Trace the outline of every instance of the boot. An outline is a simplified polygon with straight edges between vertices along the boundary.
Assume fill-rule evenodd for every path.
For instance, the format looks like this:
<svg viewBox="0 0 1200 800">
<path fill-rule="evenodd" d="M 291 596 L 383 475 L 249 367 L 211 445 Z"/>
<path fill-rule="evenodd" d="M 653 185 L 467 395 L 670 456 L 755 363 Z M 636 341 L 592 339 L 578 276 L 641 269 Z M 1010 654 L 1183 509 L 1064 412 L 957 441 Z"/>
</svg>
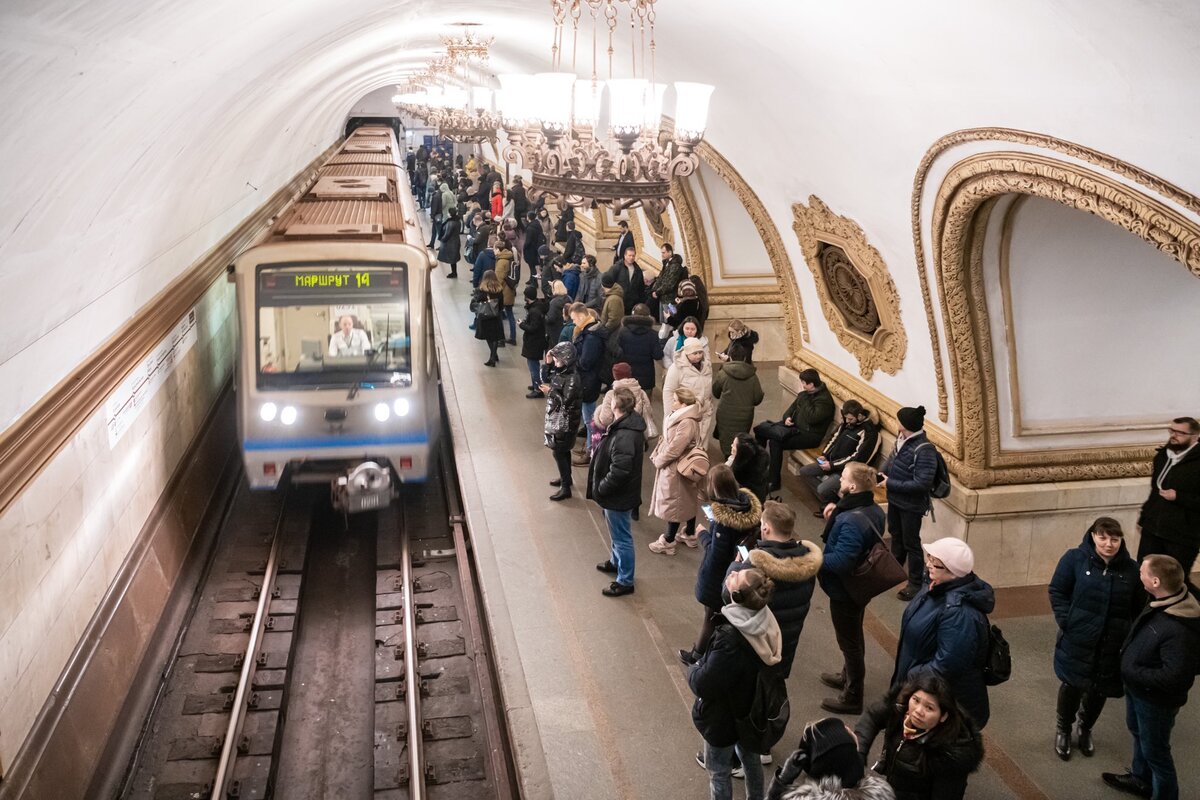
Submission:
<svg viewBox="0 0 1200 800">
<path fill-rule="evenodd" d="M 857 715 L 862 713 L 863 705 L 861 697 L 853 697 L 843 693 L 836 698 L 826 698 L 820 704 L 822 708 L 832 713 L 842 715 Z"/>
<path fill-rule="evenodd" d="M 1069 727 L 1065 729 L 1060 726 L 1056 729 L 1055 742 L 1055 751 L 1059 758 L 1064 761 L 1068 761 L 1071 756 L 1071 732 Z"/>
<path fill-rule="evenodd" d="M 588 466 L 590 462 L 590 457 L 584 449 L 579 451 L 572 451 L 572 457 L 571 464 L 576 467 Z"/>
<path fill-rule="evenodd" d="M 1105 697 L 1097 692 L 1092 691 L 1084 694 L 1075 722 L 1074 731 L 1078 748 L 1082 755 L 1086 757 L 1092 757 L 1095 751 L 1092 735 L 1093 728 L 1105 705 Z"/>
<path fill-rule="evenodd" d="M 843 672 L 835 673 L 822 673 L 819 677 L 820 681 L 827 686 L 840 691 L 845 688 L 845 676 Z"/>
<path fill-rule="evenodd" d="M 1080 691 L 1063 682 L 1059 688 L 1056 707 L 1056 719 L 1055 752 L 1061 760 L 1066 761 L 1070 759 L 1071 753 L 1071 726 L 1079 708 L 1080 702 Z"/>
<path fill-rule="evenodd" d="M 561 501 L 572 497 L 572 492 L 570 487 L 561 487 L 559 491 L 549 497 L 550 501 Z"/>
<path fill-rule="evenodd" d="M 1086 728 L 1082 727 L 1082 723 L 1077 721 L 1075 728 L 1075 735 L 1078 748 L 1081 754 L 1086 757 L 1092 757 L 1095 751 L 1091 728 Z"/>
</svg>

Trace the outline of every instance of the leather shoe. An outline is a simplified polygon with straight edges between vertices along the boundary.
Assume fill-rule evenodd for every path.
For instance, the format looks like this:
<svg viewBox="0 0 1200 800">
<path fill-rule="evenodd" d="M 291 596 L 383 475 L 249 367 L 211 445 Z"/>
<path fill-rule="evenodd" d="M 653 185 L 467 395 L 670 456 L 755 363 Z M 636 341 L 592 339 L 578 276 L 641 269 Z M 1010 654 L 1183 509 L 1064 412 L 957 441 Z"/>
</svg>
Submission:
<svg viewBox="0 0 1200 800">
<path fill-rule="evenodd" d="M 549 497 L 550 501 L 561 501 L 572 497 L 571 489 L 567 487 L 559 488 L 559 491 Z"/>
<path fill-rule="evenodd" d="M 694 649 L 681 649 L 678 651 L 679 659 L 684 666 L 689 667 L 694 665 L 699 661 L 700 655 L 696 653 Z"/>
<path fill-rule="evenodd" d="M 545 394 L 539 390 L 534 390 L 529 392 L 524 396 L 528 399 L 537 399 L 544 398 Z"/>
<path fill-rule="evenodd" d="M 549 485 L 553 487 L 561 487 L 561 479 L 557 478 L 549 481 Z"/>
<path fill-rule="evenodd" d="M 1151 787 L 1128 772 L 1122 773 L 1106 773 L 1101 774 L 1104 783 L 1113 788 L 1144 798 L 1150 798 L 1152 794 Z"/>
<path fill-rule="evenodd" d="M 1091 728 L 1084 728 L 1077 723 L 1075 727 L 1075 732 L 1078 748 L 1081 754 L 1086 757 L 1092 757 L 1095 751 Z"/>
<path fill-rule="evenodd" d="M 613 581 L 608 588 L 602 589 L 602 594 L 609 597 L 618 597 L 634 593 L 635 589 L 634 585 L 628 585 Z"/>
<path fill-rule="evenodd" d="M 896 596 L 901 600 L 907 602 L 912 600 L 917 595 L 921 588 L 908 585 L 898 591 Z"/>
<path fill-rule="evenodd" d="M 1071 756 L 1071 736 L 1069 730 L 1057 729 L 1055 737 L 1055 751 L 1059 758 L 1064 761 L 1068 761 Z"/>
<path fill-rule="evenodd" d="M 862 713 L 863 707 L 861 699 L 848 698 L 843 695 L 836 698 L 826 698 L 820 704 L 822 708 L 832 713 L 842 715 L 856 715 Z"/>
<path fill-rule="evenodd" d="M 843 690 L 845 687 L 845 678 L 843 673 L 840 672 L 836 673 L 824 673 L 820 674 L 819 679 L 824 685 L 837 690 Z"/>
<path fill-rule="evenodd" d="M 611 560 L 607 560 L 596 565 L 596 569 L 604 573 L 613 574 L 617 574 L 618 570 L 615 564 Z"/>
</svg>

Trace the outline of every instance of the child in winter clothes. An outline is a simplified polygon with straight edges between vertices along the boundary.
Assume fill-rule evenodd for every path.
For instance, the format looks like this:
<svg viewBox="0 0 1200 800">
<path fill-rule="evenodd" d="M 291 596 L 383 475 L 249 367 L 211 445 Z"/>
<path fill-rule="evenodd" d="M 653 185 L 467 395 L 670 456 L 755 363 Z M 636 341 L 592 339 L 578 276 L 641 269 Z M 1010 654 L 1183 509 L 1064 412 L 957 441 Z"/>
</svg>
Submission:
<svg viewBox="0 0 1200 800">
<path fill-rule="evenodd" d="M 654 422 L 649 398 L 633 376 L 629 363 L 619 362 L 613 365 L 614 382 L 611 389 L 626 388 L 633 394 L 636 402 L 635 409 L 642 417 L 646 424 L 646 440 L 652 439 L 658 436 L 658 430 Z M 613 407 L 614 391 L 609 391 L 598 405 L 592 420 L 592 430 L 588 433 L 592 436 L 594 448 L 615 417 L 615 411 Z"/>
</svg>

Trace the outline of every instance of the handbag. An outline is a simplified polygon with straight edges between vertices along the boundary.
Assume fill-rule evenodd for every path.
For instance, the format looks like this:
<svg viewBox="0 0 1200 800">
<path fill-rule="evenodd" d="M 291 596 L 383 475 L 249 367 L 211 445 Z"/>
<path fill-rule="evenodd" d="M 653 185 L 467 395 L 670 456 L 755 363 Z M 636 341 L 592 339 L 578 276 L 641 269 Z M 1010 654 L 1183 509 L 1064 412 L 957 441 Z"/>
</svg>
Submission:
<svg viewBox="0 0 1200 800">
<path fill-rule="evenodd" d="M 696 443 L 691 446 L 676 462 L 675 466 L 678 473 L 687 480 L 698 482 L 706 477 L 710 465 L 707 450 Z"/>
<path fill-rule="evenodd" d="M 875 526 L 871 525 L 871 529 L 877 539 L 867 551 L 865 557 L 850 574 L 842 579 L 843 586 L 853 602 L 864 608 L 874 597 L 907 580 L 907 572 L 904 566 L 892 555 Z"/>
<path fill-rule="evenodd" d="M 499 318 L 498 300 L 490 299 L 483 302 L 479 303 L 476 309 L 476 316 L 478 320 L 489 320 Z"/>
</svg>

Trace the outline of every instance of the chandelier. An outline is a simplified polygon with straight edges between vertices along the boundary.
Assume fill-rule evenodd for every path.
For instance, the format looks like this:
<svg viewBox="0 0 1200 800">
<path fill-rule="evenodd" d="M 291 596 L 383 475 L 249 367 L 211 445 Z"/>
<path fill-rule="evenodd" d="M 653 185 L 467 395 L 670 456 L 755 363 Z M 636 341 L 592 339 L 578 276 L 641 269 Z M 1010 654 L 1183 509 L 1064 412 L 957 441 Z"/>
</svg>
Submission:
<svg viewBox="0 0 1200 800">
<path fill-rule="evenodd" d="M 418 118 L 437 129 L 440 137 L 459 143 L 478 143 L 495 140 L 500 122 L 500 116 L 492 111 L 493 90 L 483 85 L 471 85 L 472 65 L 486 63 L 493 38 L 477 39 L 469 30 L 461 37 L 442 37 L 447 54 L 435 59 L 422 71 L 410 77 L 405 84 L 397 87 L 398 92 L 392 99 L 398 110 Z M 464 76 L 460 78 L 457 70 L 463 66 Z"/>
<path fill-rule="evenodd" d="M 607 205 L 616 212 L 639 205 L 655 218 L 667 209 L 672 179 L 693 175 L 699 163 L 695 148 L 703 138 L 713 86 L 682 81 L 674 83 L 675 123 L 670 134 L 661 126 L 666 85 L 655 81 L 655 0 L 551 0 L 555 28 L 550 71 L 533 75 L 501 74 L 497 105 L 508 142 L 502 153 L 506 161 L 532 172 L 532 193 L 555 195 L 561 203 L 579 207 Z M 631 34 L 631 76 L 613 79 L 614 40 L 622 5 L 628 9 Z M 580 21 L 585 8 L 592 18 L 592 78 L 578 79 L 574 71 Z M 600 20 L 607 28 L 608 81 L 597 78 Z M 571 21 L 572 51 L 571 72 L 562 67 L 567 18 Z M 607 118 L 607 136 L 602 136 L 601 120 Z"/>
</svg>

